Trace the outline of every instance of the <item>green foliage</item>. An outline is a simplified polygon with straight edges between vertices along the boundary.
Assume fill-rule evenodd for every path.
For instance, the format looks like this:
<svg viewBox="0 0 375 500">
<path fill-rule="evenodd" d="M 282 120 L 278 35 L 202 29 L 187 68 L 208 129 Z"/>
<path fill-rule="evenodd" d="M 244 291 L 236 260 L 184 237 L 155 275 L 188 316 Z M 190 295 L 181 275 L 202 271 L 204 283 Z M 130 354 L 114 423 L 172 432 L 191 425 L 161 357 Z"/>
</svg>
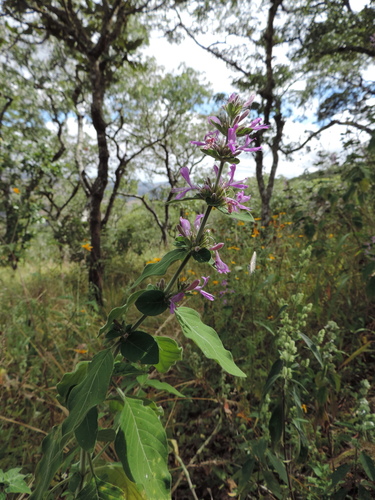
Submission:
<svg viewBox="0 0 375 500">
<path fill-rule="evenodd" d="M 188 338 L 194 341 L 202 351 L 207 358 L 215 360 L 224 370 L 233 375 L 241 377 L 246 377 L 245 373 L 237 367 L 230 352 L 225 349 L 219 337 L 214 329 L 202 323 L 199 313 L 192 309 L 185 307 L 179 307 L 175 313 L 184 334 Z"/>
<path fill-rule="evenodd" d="M 170 266 L 175 262 L 179 260 L 183 260 L 189 253 L 184 249 L 176 249 L 171 251 L 164 255 L 162 259 L 158 262 L 154 264 L 148 264 L 143 271 L 141 275 L 135 282 L 132 287 L 132 288 L 136 286 L 142 282 L 145 278 L 153 276 L 163 276 L 167 271 Z"/>
<path fill-rule="evenodd" d="M 170 498 L 170 487 L 171 479 L 166 465 L 168 452 L 165 432 L 158 417 L 150 406 L 144 406 L 142 401 L 126 397 L 123 402 L 123 408 L 119 417 L 119 428 L 116 440 L 116 450 L 122 460 L 125 471 L 134 482 L 143 486 L 148 498 L 160 498 L 160 500 L 166 500 Z"/>
<path fill-rule="evenodd" d="M 30 489 L 25 482 L 25 475 L 20 473 L 21 468 L 15 468 L 9 470 L 5 472 L 0 469 L 0 500 L 6 500 L 7 494 L 18 493 L 31 493 Z"/>
</svg>

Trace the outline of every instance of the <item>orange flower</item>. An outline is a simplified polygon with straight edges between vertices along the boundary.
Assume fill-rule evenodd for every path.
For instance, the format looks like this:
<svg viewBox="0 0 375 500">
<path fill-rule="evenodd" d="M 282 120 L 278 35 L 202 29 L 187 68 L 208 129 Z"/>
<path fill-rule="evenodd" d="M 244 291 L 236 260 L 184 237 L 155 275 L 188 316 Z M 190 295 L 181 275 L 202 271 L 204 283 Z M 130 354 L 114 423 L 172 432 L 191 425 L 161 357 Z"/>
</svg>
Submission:
<svg viewBox="0 0 375 500">
<path fill-rule="evenodd" d="M 269 254 L 269 259 L 271 260 L 275 260 L 275 257 L 271 254 Z"/>
<path fill-rule="evenodd" d="M 159 262 L 159 261 L 162 259 L 157 257 L 151 260 L 146 262 L 146 264 L 151 264 Z"/>
<path fill-rule="evenodd" d="M 84 243 L 86 244 L 81 245 L 82 248 L 88 251 L 91 251 L 93 247 L 88 243 Z"/>
<path fill-rule="evenodd" d="M 15 187 L 11 189 L 13 190 L 13 192 L 17 194 L 20 194 L 20 192 L 19 188 Z"/>
<path fill-rule="evenodd" d="M 253 234 L 250 236 L 255 237 L 257 237 L 260 233 L 258 229 L 256 228 L 258 227 L 254 227 L 253 230 Z"/>
</svg>

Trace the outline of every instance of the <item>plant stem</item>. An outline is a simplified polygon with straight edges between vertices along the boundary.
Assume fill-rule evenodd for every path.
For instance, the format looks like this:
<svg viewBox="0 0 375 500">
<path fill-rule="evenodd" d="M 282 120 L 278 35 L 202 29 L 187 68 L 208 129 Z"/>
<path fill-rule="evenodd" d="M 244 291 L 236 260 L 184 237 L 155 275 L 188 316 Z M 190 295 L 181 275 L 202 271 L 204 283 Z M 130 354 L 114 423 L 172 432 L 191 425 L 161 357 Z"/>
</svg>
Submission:
<svg viewBox="0 0 375 500">
<path fill-rule="evenodd" d="M 191 257 L 190 251 L 185 257 L 178 268 L 173 276 L 164 290 L 165 294 L 168 294 L 171 289 L 177 280 L 183 269 L 184 269 Z M 209 216 L 212 210 L 213 206 L 208 206 L 205 213 L 199 228 L 196 239 L 197 244 L 202 236 Z M 134 324 L 131 329 L 133 333 L 144 321 L 148 316 L 143 314 Z M 223 167 L 225 163 L 222 161 L 220 165 L 218 174 L 217 179 L 215 185 L 215 190 L 217 188 Z"/>
<path fill-rule="evenodd" d="M 191 253 L 189 253 L 183 260 L 173 276 L 164 291 L 167 294 L 170 290 L 176 281 L 178 277 L 188 262 L 191 256 Z"/>
<path fill-rule="evenodd" d="M 81 478 L 78 486 L 76 491 L 76 495 L 83 489 L 86 472 L 86 458 L 87 456 L 86 451 L 81 448 L 80 453 L 80 465 L 79 470 Z"/>
<path fill-rule="evenodd" d="M 286 472 L 287 473 L 288 485 L 291 500 L 294 500 L 294 494 L 291 481 L 290 474 L 290 465 L 287 454 L 286 435 L 286 412 L 285 389 L 285 384 L 283 387 L 282 393 L 283 413 L 282 411 L 283 427 L 283 439 L 284 457 Z"/>
</svg>

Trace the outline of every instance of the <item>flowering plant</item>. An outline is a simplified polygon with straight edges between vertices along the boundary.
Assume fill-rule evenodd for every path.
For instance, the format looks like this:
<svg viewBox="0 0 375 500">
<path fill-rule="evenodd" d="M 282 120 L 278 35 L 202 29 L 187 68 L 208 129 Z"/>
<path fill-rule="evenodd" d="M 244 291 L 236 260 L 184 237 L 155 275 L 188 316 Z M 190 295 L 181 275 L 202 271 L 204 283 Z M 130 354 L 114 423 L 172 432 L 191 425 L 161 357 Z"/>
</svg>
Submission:
<svg viewBox="0 0 375 500">
<path fill-rule="evenodd" d="M 234 177 L 241 153 L 257 151 L 260 147 L 249 147 L 254 140 L 249 134 L 268 127 L 256 119 L 245 125 L 253 99 L 243 102 L 238 95 L 232 94 L 218 115 L 209 117 L 208 122 L 216 129 L 207 133 L 202 141 L 192 141 L 204 154 L 214 158 L 213 174 L 200 185 L 193 184 L 188 167 L 181 168 L 181 175 L 187 186 L 174 189 L 176 202 L 185 201 L 187 192 L 196 192 L 192 198 L 206 201 L 205 212 L 197 215 L 193 223 L 182 217 L 177 226 L 178 235 L 175 240 L 175 249 L 167 253 L 160 261 L 148 263 L 131 288 L 131 292 L 125 304 L 112 310 L 99 334 L 104 336 L 106 348 L 95 355 L 92 360 L 79 363 L 73 372 L 65 374 L 58 386 L 60 403 L 68 408 L 69 414 L 63 423 L 55 427 L 43 442 L 43 456 L 37 468 L 35 487 L 30 500 L 41 500 L 52 494 L 54 498 L 61 497 L 83 500 L 92 498 L 113 499 L 128 498 L 158 500 L 169 500 L 171 480 L 167 465 L 168 451 L 166 434 L 159 418 L 159 410 L 156 404 L 133 391 L 137 385 L 157 387 L 155 379 L 148 379 L 147 371 L 151 365 L 160 373 L 166 373 L 182 356 L 182 349 L 173 338 L 152 335 L 140 329 L 141 324 L 150 316 L 156 316 L 168 310 L 177 319 L 185 336 L 194 341 L 207 357 L 214 360 L 229 374 L 240 377 L 247 376 L 236 364 L 214 329 L 204 324 L 196 310 L 179 305 L 186 295 L 197 292 L 210 302 L 216 298 L 204 289 L 210 280 L 208 275 L 190 282 L 181 280 L 180 276 L 190 259 L 211 265 L 215 272 L 226 274 L 231 271 L 218 254 L 225 244 L 214 240 L 208 227 L 210 213 L 215 206 L 223 215 L 251 222 L 250 208 L 244 204 L 251 198 L 243 193 L 247 186 L 244 180 L 235 182 Z M 49 486 L 58 470 L 70 463 L 63 455 L 68 448 L 71 457 L 79 449 L 80 459 L 77 465 L 70 468 L 70 475 L 59 482 L 47 493 Z M 99 429 L 99 405 L 102 413 L 105 404 L 115 416 L 112 428 Z M 119 463 L 103 465 L 98 459 L 106 448 L 113 444 Z M 134 305 L 142 315 L 133 323 L 126 323 L 127 312 Z M 132 290 L 147 279 L 154 276 L 163 277 L 156 283 L 136 291 Z M 168 282 L 163 278 L 172 264 L 181 262 Z M 163 389 L 185 397 L 164 381 Z M 226 163 L 230 164 L 228 178 L 222 174 Z"/>
</svg>

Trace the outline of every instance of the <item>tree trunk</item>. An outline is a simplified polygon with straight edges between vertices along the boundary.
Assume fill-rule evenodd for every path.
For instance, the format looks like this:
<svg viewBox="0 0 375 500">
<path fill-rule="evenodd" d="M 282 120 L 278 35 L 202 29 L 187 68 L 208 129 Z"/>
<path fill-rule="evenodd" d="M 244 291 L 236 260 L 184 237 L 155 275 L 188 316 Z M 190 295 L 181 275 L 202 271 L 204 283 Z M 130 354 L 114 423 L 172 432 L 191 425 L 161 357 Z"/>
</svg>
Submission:
<svg viewBox="0 0 375 500">
<path fill-rule="evenodd" d="M 92 248 L 91 253 L 89 273 L 89 281 L 90 293 L 99 305 L 103 305 L 103 276 L 104 268 L 101 251 L 101 205 L 108 180 L 108 170 L 109 154 L 106 133 L 107 124 L 104 119 L 103 105 L 105 88 L 105 69 L 104 64 L 100 64 L 99 60 L 93 60 L 91 67 L 92 99 L 91 108 L 91 116 L 97 137 L 99 164 L 98 162 L 97 176 L 91 188 L 90 213 L 90 228 L 91 244 Z"/>
</svg>

